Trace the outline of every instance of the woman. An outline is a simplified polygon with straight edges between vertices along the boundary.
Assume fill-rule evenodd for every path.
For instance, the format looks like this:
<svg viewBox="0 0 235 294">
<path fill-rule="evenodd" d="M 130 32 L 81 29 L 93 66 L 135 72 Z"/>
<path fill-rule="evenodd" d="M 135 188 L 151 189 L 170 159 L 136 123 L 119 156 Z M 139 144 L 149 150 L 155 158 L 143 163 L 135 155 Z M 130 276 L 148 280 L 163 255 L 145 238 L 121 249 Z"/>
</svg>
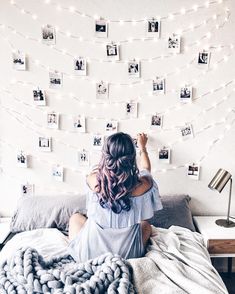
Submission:
<svg viewBox="0 0 235 294">
<path fill-rule="evenodd" d="M 157 185 L 150 174 L 151 166 L 146 147 L 147 141 L 147 136 L 143 133 L 137 135 L 137 143 L 140 150 L 140 173 L 137 167 L 136 158 L 136 150 L 132 139 L 129 135 L 120 132 L 112 135 L 107 138 L 102 150 L 102 156 L 98 168 L 91 173 L 87 178 L 88 197 L 87 198 L 87 217 L 77 213 L 71 216 L 69 224 L 69 238 L 71 241 L 69 245 L 70 254 L 79 262 L 83 262 L 108 252 L 118 254 L 124 258 L 135 258 L 143 256 L 145 252 L 145 248 L 151 234 L 151 226 L 146 220 L 153 216 L 153 212 L 162 208 L 162 206 Z"/>
</svg>

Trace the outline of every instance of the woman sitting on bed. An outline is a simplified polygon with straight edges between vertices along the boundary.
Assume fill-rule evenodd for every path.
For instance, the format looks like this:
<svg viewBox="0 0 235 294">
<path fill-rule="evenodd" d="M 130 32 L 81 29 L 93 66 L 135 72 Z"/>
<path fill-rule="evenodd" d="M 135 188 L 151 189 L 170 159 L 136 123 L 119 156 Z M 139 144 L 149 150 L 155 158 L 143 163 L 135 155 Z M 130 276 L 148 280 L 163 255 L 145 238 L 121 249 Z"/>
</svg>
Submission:
<svg viewBox="0 0 235 294">
<path fill-rule="evenodd" d="M 150 174 L 151 166 L 146 147 L 147 141 L 147 136 L 143 133 L 138 135 L 137 140 L 137 144 L 140 150 L 140 172 L 137 166 L 136 159 L 136 150 L 132 138 L 127 134 L 120 132 L 108 137 L 103 147 L 101 160 L 97 168 L 87 178 L 87 186 L 88 190 L 87 203 L 87 218 L 81 214 L 77 213 L 71 216 L 69 226 L 69 237 L 70 241 L 69 248 L 70 253 L 78 262 L 83 262 L 108 252 L 118 254 L 124 258 L 137 258 L 143 256 L 145 252 L 145 248 L 151 234 L 151 227 L 147 220 L 152 217 L 154 211 L 162 209 L 162 206 L 157 185 Z"/>
</svg>

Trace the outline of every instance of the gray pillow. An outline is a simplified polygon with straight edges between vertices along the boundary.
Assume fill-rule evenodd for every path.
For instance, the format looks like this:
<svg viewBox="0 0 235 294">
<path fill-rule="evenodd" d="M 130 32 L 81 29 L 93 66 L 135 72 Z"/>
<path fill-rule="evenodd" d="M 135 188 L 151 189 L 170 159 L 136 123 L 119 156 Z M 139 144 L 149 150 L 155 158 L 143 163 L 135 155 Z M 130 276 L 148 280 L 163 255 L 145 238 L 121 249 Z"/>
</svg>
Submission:
<svg viewBox="0 0 235 294">
<path fill-rule="evenodd" d="M 161 197 L 163 208 L 163 209 L 156 212 L 155 212 L 153 217 L 149 221 L 153 226 L 164 228 L 168 228 L 172 225 L 179 226 L 186 228 L 187 228 L 192 231 L 196 231 L 195 227 L 193 223 L 192 214 L 189 206 L 189 202 L 191 198 L 187 195 L 174 195 L 172 196 L 163 196 Z"/>
<path fill-rule="evenodd" d="M 17 207 L 11 222 L 11 232 L 19 232 L 31 230 L 41 228 L 57 228 L 63 231 L 68 231 L 68 225 L 69 219 L 71 215 L 77 212 L 84 214 L 86 211 L 86 200 L 85 195 L 62 195 L 58 196 L 25 196 L 19 199 Z"/>
</svg>

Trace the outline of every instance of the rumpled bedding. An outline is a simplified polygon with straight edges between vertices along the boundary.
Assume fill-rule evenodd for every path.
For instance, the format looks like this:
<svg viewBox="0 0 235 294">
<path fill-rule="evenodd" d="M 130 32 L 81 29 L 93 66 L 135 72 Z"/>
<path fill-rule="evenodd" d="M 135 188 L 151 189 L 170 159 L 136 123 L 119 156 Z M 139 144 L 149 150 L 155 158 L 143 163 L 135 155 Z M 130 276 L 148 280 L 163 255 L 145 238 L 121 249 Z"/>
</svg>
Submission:
<svg viewBox="0 0 235 294">
<path fill-rule="evenodd" d="M 129 259 L 128 262 L 132 269 L 132 280 L 136 293 L 147 294 L 159 293 L 170 294 L 174 293 L 207 294 L 229 294 L 221 278 L 211 263 L 208 251 L 206 249 L 202 235 L 181 227 L 173 226 L 168 229 L 164 229 L 152 227 L 152 235 L 148 246 L 146 255 L 142 258 L 134 259 Z M 39 229 L 18 234 L 11 239 L 5 246 L 0 253 L 0 264 L 11 258 L 18 249 L 24 247 L 29 246 L 35 249 L 47 261 L 67 253 L 68 240 L 61 232 L 56 229 Z"/>
</svg>

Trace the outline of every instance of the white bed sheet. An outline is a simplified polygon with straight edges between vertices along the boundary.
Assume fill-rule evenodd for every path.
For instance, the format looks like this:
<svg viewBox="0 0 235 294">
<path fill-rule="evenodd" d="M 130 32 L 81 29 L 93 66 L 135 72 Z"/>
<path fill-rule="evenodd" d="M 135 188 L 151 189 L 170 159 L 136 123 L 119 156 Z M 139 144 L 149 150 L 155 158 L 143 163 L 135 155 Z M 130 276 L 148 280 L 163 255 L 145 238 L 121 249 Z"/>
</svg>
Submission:
<svg viewBox="0 0 235 294">
<path fill-rule="evenodd" d="M 54 228 L 49 228 L 45 229 L 38 229 L 24 232 L 16 234 L 12 239 L 7 242 L 0 253 L 0 265 L 6 260 L 13 255 L 16 250 L 22 247 L 31 247 L 36 249 L 44 258 L 49 259 L 49 258 L 67 254 L 68 238 L 62 233 L 58 230 Z"/>
</svg>

